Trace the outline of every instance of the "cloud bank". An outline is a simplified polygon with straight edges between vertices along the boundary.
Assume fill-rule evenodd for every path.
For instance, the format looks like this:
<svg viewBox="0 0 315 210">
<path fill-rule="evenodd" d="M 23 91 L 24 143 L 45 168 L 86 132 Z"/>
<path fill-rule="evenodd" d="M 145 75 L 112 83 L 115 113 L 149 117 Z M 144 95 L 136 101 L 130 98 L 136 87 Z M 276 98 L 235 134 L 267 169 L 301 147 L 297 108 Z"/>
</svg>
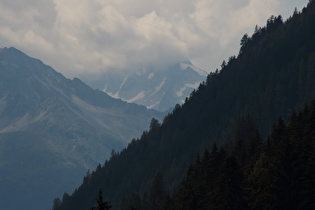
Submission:
<svg viewBox="0 0 315 210">
<path fill-rule="evenodd" d="M 138 0 L 43 0 L 0 0 L 0 39 L 1 47 L 14 46 L 33 56 L 42 60 L 67 76 L 71 77 L 83 74 L 96 74 L 106 71 L 115 70 L 119 71 L 136 69 L 149 66 L 159 66 L 181 61 L 186 58 L 192 60 L 194 64 L 208 71 L 215 70 L 223 60 L 238 52 L 240 39 L 243 34 L 250 33 L 254 30 L 255 25 L 264 26 L 267 19 L 272 15 L 282 14 L 286 18 L 293 13 L 295 7 L 300 9 L 307 4 L 307 0 L 296 2 L 284 0 L 174 0 L 158 0 L 154 1 Z"/>
</svg>

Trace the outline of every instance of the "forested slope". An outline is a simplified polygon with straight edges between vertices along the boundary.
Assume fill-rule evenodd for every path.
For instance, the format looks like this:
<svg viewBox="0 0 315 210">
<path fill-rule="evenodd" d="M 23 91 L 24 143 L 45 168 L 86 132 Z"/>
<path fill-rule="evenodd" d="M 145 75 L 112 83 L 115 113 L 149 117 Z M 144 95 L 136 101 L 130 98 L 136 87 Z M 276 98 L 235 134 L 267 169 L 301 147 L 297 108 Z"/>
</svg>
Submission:
<svg viewBox="0 0 315 210">
<path fill-rule="evenodd" d="M 238 129 L 240 119 L 247 118 L 257 126 L 257 130 L 264 139 L 271 129 L 272 125 L 281 115 L 286 122 L 293 111 L 301 108 L 315 98 L 315 4 L 312 0 L 301 13 L 295 11 L 291 18 L 284 22 L 280 16 L 269 18 L 265 27 L 255 29 L 255 33 L 250 37 L 246 35 L 242 38 L 239 56 L 231 56 L 227 62 L 223 61 L 221 70 L 210 74 L 204 84 L 187 99 L 184 105 L 176 107 L 173 112 L 166 117 L 161 124 L 155 120 L 152 120 L 149 132 L 144 132 L 140 139 L 133 140 L 125 150 L 118 154 L 113 155 L 110 160 L 85 177 L 83 183 L 71 196 L 64 194 L 61 204 L 55 199 L 55 209 L 87 209 L 94 205 L 96 196 L 99 189 L 103 190 L 106 199 L 112 202 L 114 208 L 118 209 L 122 199 L 132 194 L 148 201 L 147 195 L 157 173 L 162 176 L 166 188 L 173 192 L 174 187 L 179 185 L 189 166 L 195 159 L 198 152 L 204 151 L 205 148 L 211 148 L 216 141 L 219 146 L 227 146 L 234 139 Z M 232 159 L 228 161 L 236 161 Z"/>
<path fill-rule="evenodd" d="M 203 209 L 314 209 L 315 185 L 315 102 L 314 100 L 310 107 L 306 106 L 303 110 L 297 113 L 295 111 L 287 124 L 280 118 L 273 128 L 266 140 L 262 142 L 255 129 L 253 130 L 252 124 L 250 118 L 243 118 L 239 123 L 243 125 L 238 129 L 242 134 L 246 133 L 251 135 L 235 135 L 231 144 L 232 146 L 229 150 L 220 149 L 214 144 L 211 151 L 205 150 L 201 158 L 198 156 L 194 164 L 191 165 L 186 176 L 174 195 L 171 197 L 167 195 L 167 191 L 163 190 L 163 185 L 159 185 L 158 197 L 162 198 L 159 203 L 163 204 L 163 207 L 158 209 L 176 209 L 180 210 Z M 149 209 L 143 199 L 139 204 L 129 198 L 128 205 L 138 206 L 142 207 L 136 209 Z"/>
</svg>

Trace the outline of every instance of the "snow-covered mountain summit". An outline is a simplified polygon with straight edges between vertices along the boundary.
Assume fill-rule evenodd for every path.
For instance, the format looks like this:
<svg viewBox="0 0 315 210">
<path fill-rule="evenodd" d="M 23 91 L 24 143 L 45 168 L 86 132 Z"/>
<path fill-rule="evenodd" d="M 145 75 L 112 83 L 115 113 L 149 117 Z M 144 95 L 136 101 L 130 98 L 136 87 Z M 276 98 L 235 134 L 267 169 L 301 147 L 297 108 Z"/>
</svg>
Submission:
<svg viewBox="0 0 315 210">
<path fill-rule="evenodd" d="M 119 98 L 125 101 L 135 103 L 146 106 L 147 108 L 154 109 L 161 111 L 165 111 L 173 107 L 177 104 L 182 104 L 192 91 L 198 87 L 200 83 L 206 79 L 207 73 L 201 69 L 195 66 L 188 60 L 186 61 L 172 65 L 164 69 L 159 69 L 158 71 L 151 69 L 143 69 L 131 74 L 123 75 L 111 72 L 96 80 L 88 82 L 90 86 L 102 90 L 114 98 Z"/>
</svg>

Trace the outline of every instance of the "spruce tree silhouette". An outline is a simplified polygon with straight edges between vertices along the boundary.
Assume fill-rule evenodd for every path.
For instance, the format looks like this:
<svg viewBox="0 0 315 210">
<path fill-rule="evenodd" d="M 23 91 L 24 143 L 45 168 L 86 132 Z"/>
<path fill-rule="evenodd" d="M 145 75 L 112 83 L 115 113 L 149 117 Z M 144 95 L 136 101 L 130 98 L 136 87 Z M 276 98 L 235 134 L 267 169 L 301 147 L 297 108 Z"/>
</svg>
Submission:
<svg viewBox="0 0 315 210">
<path fill-rule="evenodd" d="M 98 193 L 98 198 L 96 199 L 97 203 L 97 206 L 95 207 L 91 207 L 90 210 L 107 210 L 112 208 L 112 205 L 111 207 L 110 202 L 104 201 L 103 200 L 102 190 L 100 189 Z"/>
</svg>

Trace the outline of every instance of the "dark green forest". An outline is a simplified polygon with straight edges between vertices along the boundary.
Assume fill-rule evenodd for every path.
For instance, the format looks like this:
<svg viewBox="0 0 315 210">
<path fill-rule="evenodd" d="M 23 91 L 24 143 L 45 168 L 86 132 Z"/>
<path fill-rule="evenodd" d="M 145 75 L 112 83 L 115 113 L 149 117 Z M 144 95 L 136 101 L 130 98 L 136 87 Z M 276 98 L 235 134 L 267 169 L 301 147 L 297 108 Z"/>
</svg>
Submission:
<svg viewBox="0 0 315 210">
<path fill-rule="evenodd" d="M 183 105 L 177 105 L 171 113 L 166 116 L 162 122 L 152 119 L 149 130 L 144 132 L 140 138 L 132 140 L 126 149 L 112 154 L 110 159 L 85 176 L 82 184 L 70 196 L 67 192 L 60 198 L 56 198 L 53 203 L 53 210 L 86 210 L 96 205 L 96 197 L 101 188 L 105 200 L 110 202 L 113 209 L 314 209 L 314 184 L 315 103 L 311 103 L 315 98 L 315 1 L 311 1 L 301 12 L 295 11 L 289 19 L 284 21 L 281 16 L 271 16 L 264 27 L 256 27 L 252 37 L 246 34 L 242 37 L 239 54 L 222 62 L 221 68 L 209 74 L 206 81 L 188 97 Z M 303 110 L 298 113 L 294 110 Z"/>
<path fill-rule="evenodd" d="M 157 174 L 152 184 L 147 197 L 142 199 L 135 194 L 131 196 L 122 203 L 119 209 L 158 209 L 181 210 L 226 209 L 315 209 L 315 100 L 310 107 L 306 107 L 301 111 L 293 114 L 287 124 L 280 118 L 264 142 L 260 137 L 257 129 L 253 129 L 253 121 L 247 116 L 240 119 L 238 129 L 228 149 L 219 148 L 215 142 L 210 151 L 206 149 L 201 156 L 197 156 L 195 163 L 191 164 L 185 177 L 175 192 L 167 191 L 161 175 Z M 248 135 L 238 135 L 244 133 Z"/>
</svg>

